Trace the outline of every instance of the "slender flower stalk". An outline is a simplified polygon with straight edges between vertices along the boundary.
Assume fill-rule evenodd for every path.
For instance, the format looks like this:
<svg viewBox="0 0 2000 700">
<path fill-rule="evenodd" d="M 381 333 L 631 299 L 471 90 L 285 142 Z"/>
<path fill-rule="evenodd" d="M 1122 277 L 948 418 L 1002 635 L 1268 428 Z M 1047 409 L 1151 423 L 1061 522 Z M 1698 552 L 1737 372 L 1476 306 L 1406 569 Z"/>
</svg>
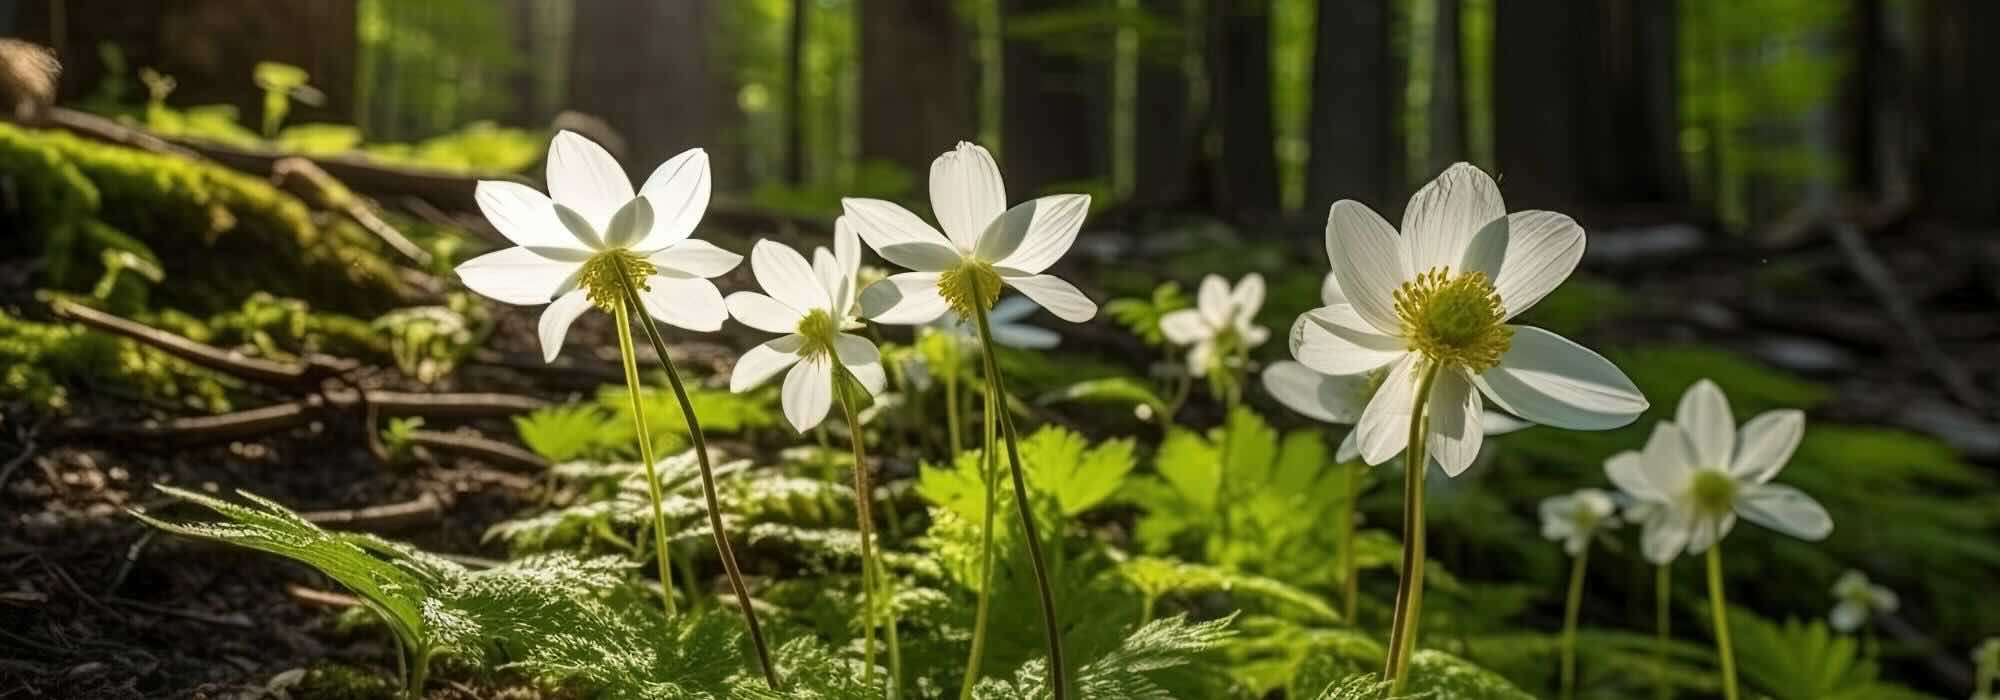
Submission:
<svg viewBox="0 0 2000 700">
<path fill-rule="evenodd" d="M 1408 426 L 1408 447 L 1405 451 L 1403 521 L 1404 542 L 1399 582 L 1384 675 L 1391 685 L 1386 695 L 1394 696 L 1402 693 L 1406 680 L 1408 659 L 1413 650 L 1420 611 L 1425 569 L 1424 488 L 1427 469 L 1428 406 L 1440 365 L 1428 362 L 1417 381 Z"/>
<path fill-rule="evenodd" d="M 864 605 L 868 611 L 864 618 L 865 652 L 864 676 L 873 675 L 874 631 L 877 606 L 884 606 L 890 611 L 886 624 L 890 676 L 889 689 L 891 698 L 899 697 L 902 683 L 901 659 L 896 620 L 893 610 L 893 588 L 872 545 L 874 537 L 872 503 L 873 488 L 870 482 L 864 444 L 864 434 L 850 381 L 844 369 L 836 379 L 836 391 L 848 425 L 851 439 L 863 570 Z"/>
<path fill-rule="evenodd" d="M 1656 634 L 1654 654 L 1654 670 L 1656 689 L 1656 699 L 1665 700 L 1671 697 L 1671 690 L 1667 680 L 1666 657 L 1670 640 L 1671 610 L 1671 563 L 1656 564 L 1655 588 L 1656 592 Z"/>
<path fill-rule="evenodd" d="M 1587 566 L 1589 549 L 1587 547 L 1573 558 L 1572 567 L 1565 604 L 1564 624 L 1560 643 L 1561 651 L 1560 685 L 1562 700 L 1571 700 L 1575 695 L 1576 645 L 1578 619 L 1580 614 L 1581 596 Z"/>
<path fill-rule="evenodd" d="M 678 614 L 672 585 L 673 569 L 667 544 L 666 523 L 662 506 L 663 496 L 656 472 L 656 462 L 640 389 L 641 381 L 637 367 L 630 323 L 629 303 L 621 297 L 613 306 L 613 310 L 622 363 L 629 394 L 636 438 L 642 462 L 645 466 L 651 508 L 653 537 L 663 606 L 669 618 Z"/>
<path fill-rule="evenodd" d="M 980 579 L 977 592 L 974 625 L 968 661 L 960 695 L 961 700 L 970 700 L 978 680 L 985 645 L 989 615 L 993 565 L 995 512 L 997 508 L 997 492 L 996 409 L 992 392 L 988 391 L 983 393 L 983 438 L 981 455 L 984 502 L 981 529 Z"/>
<path fill-rule="evenodd" d="M 1050 686 L 1054 700 L 1062 700 L 1067 697 L 1068 684 L 1067 669 L 1064 659 L 1055 601 L 1019 455 L 1017 433 L 1006 407 L 1007 395 L 1001 375 L 984 305 L 974 305 L 972 309 L 980 334 L 991 406 L 996 416 L 1006 447 L 1017 510 L 1036 583 L 1049 653 Z M 980 298 L 983 290 L 978 278 L 974 276 L 968 279 L 974 298 Z"/>
<path fill-rule="evenodd" d="M 1727 605 L 1724 591 L 1719 542 L 1708 548 L 1706 556 L 1707 574 L 1715 633 L 1715 639 L 1726 700 L 1735 700 L 1739 697 L 1730 631 L 1727 616 Z"/>
<path fill-rule="evenodd" d="M 767 686 L 775 691 L 780 684 L 750 596 L 725 529 L 707 445 L 695 411 L 682 380 L 668 352 L 667 345 L 649 314 L 637 314 L 638 318 L 664 369 L 683 415 L 696 455 L 713 541 L 745 620 Z M 627 302 L 636 305 L 640 304 L 640 288 L 620 267 L 618 283 L 624 288 Z"/>
<path fill-rule="evenodd" d="M 1566 700 L 1574 697 L 1576 632 L 1590 544 L 1600 531 L 1618 527 L 1617 504 L 1608 493 L 1592 488 L 1583 488 L 1571 493 L 1546 498 L 1540 505 L 1541 531 L 1545 538 L 1563 543 L 1565 552 L 1573 559 L 1571 576 L 1565 602 L 1565 616 L 1560 645 L 1560 661 L 1561 697 Z"/>
</svg>

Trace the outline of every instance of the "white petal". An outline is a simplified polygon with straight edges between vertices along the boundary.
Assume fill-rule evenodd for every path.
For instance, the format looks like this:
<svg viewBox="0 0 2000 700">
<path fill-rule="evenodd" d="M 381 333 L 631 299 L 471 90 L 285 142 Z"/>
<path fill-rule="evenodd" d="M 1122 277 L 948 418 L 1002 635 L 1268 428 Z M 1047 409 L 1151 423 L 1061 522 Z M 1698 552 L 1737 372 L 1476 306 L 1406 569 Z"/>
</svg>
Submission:
<svg viewBox="0 0 2000 700">
<path fill-rule="evenodd" d="M 1482 431 L 1488 436 L 1504 435 L 1535 426 L 1534 424 L 1498 411 L 1490 410 L 1485 410 L 1481 418 Z"/>
<path fill-rule="evenodd" d="M 1399 339 L 1377 333 L 1351 306 L 1343 305 L 1316 309 L 1301 316 L 1299 322 L 1294 324 L 1292 341 L 1294 357 L 1313 369 L 1328 374 L 1343 375 L 1369 372 L 1410 354 Z"/>
<path fill-rule="evenodd" d="M 1639 416 L 1649 405 L 1644 396 L 1617 367 L 1596 353 L 1548 331 L 1532 327 L 1515 325 L 1511 348 L 1502 356 L 1498 365 L 1474 377 L 1477 385 L 1504 410 L 1535 423 L 1576 430 L 1603 430 L 1627 425 Z"/>
<path fill-rule="evenodd" d="M 1358 439 L 1364 461 L 1370 464 L 1379 464 L 1402 452 L 1408 443 L 1408 433 L 1420 359 L 1414 355 L 1409 355 L 1396 362 L 1367 406 L 1357 425 Z"/>
<path fill-rule="evenodd" d="M 1337 276 L 1330 271 L 1325 276 L 1320 287 L 1320 295 L 1323 306 L 1331 306 L 1349 303 L 1346 298 L 1340 286 Z"/>
<path fill-rule="evenodd" d="M 1808 541 L 1817 541 L 1825 538 L 1834 528 L 1828 512 L 1816 501 L 1796 488 L 1779 484 L 1745 485 L 1736 503 L 1736 511 L 1749 520 L 1765 527 Z"/>
<path fill-rule="evenodd" d="M 1262 374 L 1262 383 L 1268 393 L 1287 408 L 1319 421 L 1337 424 L 1352 424 L 1359 420 L 1374 389 L 1366 375 L 1329 375 L 1318 372 L 1298 362 L 1280 361 L 1271 364 Z"/>
<path fill-rule="evenodd" d="M 1190 345 L 1213 335 L 1215 331 L 1204 319 L 1201 312 L 1195 309 L 1179 309 L 1160 316 L 1160 325 L 1162 333 L 1167 341 L 1175 345 Z"/>
<path fill-rule="evenodd" d="M 1342 200 L 1332 205 L 1326 230 L 1325 244 L 1333 272 L 1344 295 L 1362 316 L 1380 332 L 1394 334 L 1401 332 L 1401 323 L 1394 309 L 1393 293 L 1412 276 L 1403 245 L 1394 229 L 1378 215 L 1366 206 L 1351 200 Z"/>
<path fill-rule="evenodd" d="M 1468 252 L 1465 269 L 1486 272 L 1500 297 L 1507 317 L 1511 319 L 1530 308 L 1569 277 L 1581 259 L 1585 248 L 1585 233 L 1581 226 L 1568 216 L 1548 211 L 1524 211 L 1508 215 L 1502 225 L 1493 226 L 1479 234 L 1480 238 Z M 1499 245 L 1488 244 L 1484 239 L 1492 234 L 1491 229 L 1504 229 L 1505 235 Z"/>
<path fill-rule="evenodd" d="M 751 348 L 738 359 L 730 377 L 730 391 L 740 393 L 761 385 L 775 375 L 801 360 L 799 351 L 804 345 L 803 337 L 796 334 L 788 334 Z"/>
<path fill-rule="evenodd" d="M 556 295 L 572 285 L 582 263 L 553 260 L 525 247 L 512 247 L 480 256 L 459 265 L 456 270 L 462 282 L 472 291 L 505 303 L 519 305 L 537 305 L 549 303 Z"/>
<path fill-rule="evenodd" d="M 1482 405 L 1479 395 L 1462 370 L 1444 370 L 1435 378 L 1427 410 L 1429 456 L 1438 462 L 1449 476 L 1455 477 L 1469 468 L 1477 456 L 1484 436 L 1480 420 Z"/>
<path fill-rule="evenodd" d="M 1844 633 L 1849 633 L 1855 631 L 1865 622 L 1869 612 L 1866 607 L 1853 601 L 1842 601 L 1833 608 L 1829 615 L 1829 623 L 1834 630 Z"/>
<path fill-rule="evenodd" d="M 834 231 L 834 251 L 835 261 L 842 278 L 841 290 L 842 294 L 834 300 L 836 305 L 843 314 L 852 310 L 859 292 L 858 286 L 861 261 L 860 242 L 857 234 L 845 216 L 836 219 Z"/>
<path fill-rule="evenodd" d="M 1349 430 L 1345 435 L 1336 450 L 1335 458 L 1336 462 L 1344 463 L 1354 461 L 1360 458 L 1360 449 L 1358 443 L 1359 430 Z"/>
<path fill-rule="evenodd" d="M 1668 495 L 1657 486 L 1647 473 L 1645 460 L 1639 451 L 1628 450 L 1617 454 L 1607 460 L 1604 467 L 1608 477 L 1621 491 L 1635 499 L 1652 502 L 1665 502 L 1669 499 Z"/>
<path fill-rule="evenodd" d="M 1006 207 L 1006 195 L 1001 175 L 991 155 L 983 147 L 967 142 L 960 142 L 956 147 L 935 159 L 930 170 L 930 193 L 932 207 L 950 240 L 962 251 L 972 251 L 980 242 L 982 235 Z"/>
<path fill-rule="evenodd" d="M 1804 427 L 1804 413 L 1793 409 L 1780 409 L 1758 415 L 1742 426 L 1739 449 L 1729 469 L 1739 481 L 1761 484 L 1769 481 L 1787 464 L 1802 439 Z"/>
<path fill-rule="evenodd" d="M 1208 325 L 1218 328 L 1229 327 L 1231 319 L 1231 287 L 1221 275 L 1210 274 L 1205 276 L 1198 289 L 1196 308 Z"/>
<path fill-rule="evenodd" d="M 988 313 L 989 324 L 1004 325 L 1027 318 L 1040 310 L 1039 306 L 1029 299 L 1019 296 L 1007 296 L 998 301 Z"/>
<path fill-rule="evenodd" d="M 782 387 L 782 410 L 793 427 L 802 433 L 819 424 L 829 411 L 832 400 L 832 362 L 829 356 L 822 354 L 798 362 L 787 374 Z"/>
<path fill-rule="evenodd" d="M 731 316 L 743 324 L 766 332 L 786 334 L 794 333 L 804 316 L 802 312 L 765 295 L 753 292 L 734 292 L 724 300 Z"/>
<path fill-rule="evenodd" d="M 758 241 L 753 247 L 751 255 L 752 271 L 758 282 L 771 297 L 803 313 L 815 310 L 831 310 L 831 301 L 811 266 L 801 255 L 789 246 L 766 239 Z"/>
<path fill-rule="evenodd" d="M 1205 338 L 1190 347 L 1186 360 L 1187 367 L 1190 375 L 1197 378 L 1207 376 L 1210 370 L 1214 366 L 1217 347 L 1213 339 Z"/>
<path fill-rule="evenodd" d="M 543 193 L 520 183 L 501 181 L 480 181 L 476 187 L 475 198 L 478 207 L 495 229 L 516 245 L 531 248 L 540 247 L 588 250 L 572 235 L 556 216 L 553 202 Z"/>
<path fill-rule="evenodd" d="M 726 250 L 706 241 L 694 239 L 680 241 L 650 255 L 646 258 L 664 273 L 681 273 L 677 276 L 712 278 L 728 273 L 741 263 L 742 256 Z"/>
<path fill-rule="evenodd" d="M 1727 399 L 1719 388 L 1709 379 L 1700 379 L 1683 394 L 1678 406 L 1675 421 L 1685 432 L 1694 450 L 1694 456 L 1699 464 L 1715 467 L 1724 467 L 1730 464 L 1734 449 L 1736 427 Z"/>
<path fill-rule="evenodd" d="M 550 195 L 554 201 L 575 211 L 600 232 L 606 230 L 614 214 L 634 198 L 635 194 L 629 179 L 617 161 L 597 143 L 566 129 L 555 136 L 547 158 L 547 177 Z"/>
<path fill-rule="evenodd" d="M 578 288 L 559 297 L 544 309 L 538 323 L 538 333 L 542 348 L 545 362 L 553 362 L 560 352 L 567 331 L 575 319 L 592 306 L 585 291 Z"/>
<path fill-rule="evenodd" d="M 879 351 L 873 343 L 863 337 L 851 334 L 841 333 L 835 337 L 835 352 L 841 364 L 868 392 L 870 396 L 878 395 L 883 389 L 886 379 L 882 365 Z"/>
<path fill-rule="evenodd" d="M 1060 259 L 1072 246 L 1089 211 L 1090 198 L 1086 195 L 1065 194 L 1039 198 L 1017 205 L 995 220 L 980 238 L 975 252 L 980 259 L 990 261 L 996 265 L 1038 274 Z"/>
<path fill-rule="evenodd" d="M 846 217 L 862 240 L 889 262 L 920 272 L 938 272 L 953 268 L 964 258 L 943 235 L 900 205 L 877 199 L 847 198 L 842 201 Z"/>
<path fill-rule="evenodd" d="M 1677 508 L 1663 508 L 1653 514 L 1645 523 L 1642 536 L 1642 549 L 1646 558 L 1656 565 L 1665 565 L 1671 562 L 1686 550 L 1693 525 L 1687 512 Z"/>
<path fill-rule="evenodd" d="M 1061 336 L 1055 332 L 1039 327 L 1021 324 L 1000 324 L 990 326 L 995 342 L 1003 346 L 1024 349 L 1048 349 L 1056 347 L 1060 344 Z"/>
<path fill-rule="evenodd" d="M 673 326 L 697 332 L 711 332 L 719 330 L 728 316 L 728 310 L 716 286 L 707 279 L 674 277 L 663 275 L 654 275 L 646 280 L 649 288 L 639 294 L 646 310 L 653 318 Z"/>
<path fill-rule="evenodd" d="M 1726 537 L 1733 528 L 1738 516 L 1733 512 L 1725 514 L 1719 518 L 1711 518 L 1696 516 L 1692 519 L 1693 526 L 1688 539 L 1688 552 L 1692 554 L 1703 553 Z"/>
<path fill-rule="evenodd" d="M 626 248 L 650 231 L 653 225 L 654 213 L 651 203 L 644 197 L 635 197 L 618 209 L 602 232 L 605 245 L 609 248 Z"/>
<path fill-rule="evenodd" d="M 1496 184 L 1484 171 L 1465 163 L 1458 162 L 1413 195 L 1407 207 L 1402 222 L 1403 241 L 1408 249 L 1411 268 L 1417 273 L 1446 266 L 1460 272 L 1468 249 L 1475 235 L 1490 222 L 1506 216 L 1505 206 Z"/>
<path fill-rule="evenodd" d="M 1652 484 L 1654 492 L 1661 494 L 1669 501 L 1677 501 L 1685 498 L 1695 471 L 1700 468 L 1696 465 L 1692 446 L 1678 426 L 1668 422 L 1661 422 L 1656 424 L 1641 454 L 1644 468 L 1642 475 L 1644 479 Z"/>
<path fill-rule="evenodd" d="M 703 149 L 695 148 L 683 152 L 661 164 L 648 178 L 638 193 L 650 201 L 656 210 L 653 225 L 632 247 L 637 250 L 648 251 L 669 246 L 688 239 L 704 215 L 710 203 L 712 187 L 709 158 Z"/>
<path fill-rule="evenodd" d="M 1075 323 L 1088 322 L 1097 312 L 1097 305 L 1071 284 L 1052 275 L 1040 274 L 1026 275 L 1002 267 L 999 271 L 1004 283 L 1017 289 L 1025 296 L 1061 319 Z"/>
<path fill-rule="evenodd" d="M 833 253 L 824 247 L 814 247 L 812 254 L 811 267 L 815 281 L 828 296 L 831 309 L 841 309 L 843 305 L 839 302 L 844 298 L 843 280 L 839 264 Z"/>
<path fill-rule="evenodd" d="M 863 317 L 878 323 L 906 325 L 918 325 L 934 321 L 946 312 L 948 306 L 938 290 L 939 274 L 934 272 L 911 272 L 892 275 L 871 285 L 861 293 L 860 302 Z"/>
<path fill-rule="evenodd" d="M 1239 324 L 1244 324 L 1253 320 L 1263 305 L 1266 292 L 1265 282 L 1261 275 L 1253 272 L 1240 279 L 1231 293 L 1230 298 L 1234 313 L 1234 321 Z"/>
</svg>

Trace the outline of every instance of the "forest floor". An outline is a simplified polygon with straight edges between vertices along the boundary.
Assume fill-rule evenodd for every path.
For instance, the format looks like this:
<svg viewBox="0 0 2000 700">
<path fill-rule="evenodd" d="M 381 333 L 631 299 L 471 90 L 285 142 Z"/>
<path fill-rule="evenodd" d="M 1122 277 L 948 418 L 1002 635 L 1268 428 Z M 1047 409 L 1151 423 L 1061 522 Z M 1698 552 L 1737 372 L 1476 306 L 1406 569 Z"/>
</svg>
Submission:
<svg viewBox="0 0 2000 700">
<path fill-rule="evenodd" d="M 387 466 L 374 455 L 359 411 L 337 419 L 245 438 L 183 448 L 150 446 L 86 432 L 58 435 L 61 421 L 7 414 L 8 452 L 0 483 L 0 698 L 276 698 L 305 680 L 303 670 L 331 662 L 395 677 L 393 642 L 373 630 L 346 631 L 333 611 L 351 601 L 343 592 L 313 588 L 310 571 L 259 553 L 157 533 L 125 513 L 132 508 L 175 517 L 174 501 L 150 489 L 155 482 L 217 493 L 246 488 L 302 511 L 341 516 L 337 511 L 402 504 L 427 506 L 359 526 L 437 552 L 500 560 L 503 546 L 480 540 L 487 527 L 540 502 L 539 476 L 520 469 L 452 455 Z M 1835 420 L 1903 426 L 1937 436 L 1979 462 L 2000 463 L 2000 437 L 1990 414 L 1964 408 L 1956 393 L 1988 404 L 2000 391 L 2000 353 L 1991 352 L 2000 324 L 1996 242 L 1972 252 L 1943 230 L 1919 229 L 1872 243 L 1896 290 L 1872 289 L 1840 246 L 1824 238 L 1775 255 L 1714 245 L 1689 226 L 1663 226 L 1594 235 L 1585 273 L 1618 288 L 1630 303 L 1603 334 L 1614 344 L 1697 342 L 1729 347 L 1832 386 L 1838 396 L 1825 404 Z M 384 371 L 360 382 L 372 388 L 507 391 L 561 401 L 616 379 L 577 360 L 581 348 L 611 348 L 609 321 L 593 314 L 572 331 L 570 357 L 552 369 L 535 368 L 534 309 L 498 308 L 490 350 L 528 363 L 471 363 L 437 386 L 421 387 Z M 140 402 L 83 392 L 71 416 L 102 427 L 128 424 L 171 413 Z M 536 697 L 531 689 L 468 686 L 446 679 L 432 685 L 432 698 Z M 1898 303 L 1919 309 L 1937 350 L 1927 355 L 1896 314 L 1885 313 L 1885 293 L 1905 295 Z M 514 430 L 504 417 L 466 421 L 456 427 L 511 442 Z"/>
</svg>

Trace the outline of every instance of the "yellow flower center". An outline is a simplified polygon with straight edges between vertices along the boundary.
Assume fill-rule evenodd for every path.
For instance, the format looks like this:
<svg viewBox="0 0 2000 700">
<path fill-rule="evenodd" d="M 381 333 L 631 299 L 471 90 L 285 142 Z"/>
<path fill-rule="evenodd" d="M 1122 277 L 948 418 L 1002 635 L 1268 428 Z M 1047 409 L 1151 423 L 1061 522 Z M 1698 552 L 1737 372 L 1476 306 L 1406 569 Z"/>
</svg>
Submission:
<svg viewBox="0 0 2000 700">
<path fill-rule="evenodd" d="M 1403 337 L 1411 350 L 1421 353 L 1427 360 L 1447 367 L 1456 366 L 1479 372 L 1491 368 L 1510 347 L 1513 330 L 1504 323 L 1504 308 L 1495 289 L 1483 273 L 1475 272 L 1453 275 L 1447 266 L 1423 272 L 1394 292 L 1395 310 L 1403 325 Z"/>
<path fill-rule="evenodd" d="M 600 308 L 609 311 L 624 297 L 623 280 L 630 279 L 639 293 L 649 289 L 648 278 L 657 272 L 657 268 L 650 262 L 628 250 L 619 249 L 601 252 L 588 259 L 582 266 L 579 277 L 579 286 L 585 290 L 588 299 Z"/>
<path fill-rule="evenodd" d="M 1737 487 L 1736 482 L 1725 473 L 1719 470 L 1705 468 L 1696 470 L 1690 489 L 1692 501 L 1701 513 L 1711 516 L 1722 516 L 1733 510 Z"/>
<path fill-rule="evenodd" d="M 808 357 L 832 354 L 838 328 L 831 316 L 825 310 L 815 309 L 805 315 L 798 323 L 796 331 L 805 341 L 801 351 Z"/>
<path fill-rule="evenodd" d="M 1001 283 L 999 275 L 990 264 L 968 259 L 958 267 L 941 273 L 938 285 L 940 293 L 951 309 L 963 317 L 969 319 L 974 317 L 976 310 L 991 310 L 1000 293 Z"/>
</svg>

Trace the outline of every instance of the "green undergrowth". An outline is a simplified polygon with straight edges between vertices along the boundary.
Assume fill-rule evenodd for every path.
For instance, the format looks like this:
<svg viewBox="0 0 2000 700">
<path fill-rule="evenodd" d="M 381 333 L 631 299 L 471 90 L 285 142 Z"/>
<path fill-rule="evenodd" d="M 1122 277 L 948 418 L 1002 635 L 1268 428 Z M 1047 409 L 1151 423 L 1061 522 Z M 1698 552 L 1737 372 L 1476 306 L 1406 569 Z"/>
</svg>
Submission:
<svg viewBox="0 0 2000 700">
<path fill-rule="evenodd" d="M 190 364 L 132 340 L 92 330 L 73 323 L 43 323 L 16 318 L 0 310 L 0 369 L 0 401 L 22 401 L 43 412 L 66 413 L 73 409 L 79 391 L 94 392 L 131 399 L 145 399 L 206 412 L 222 411 L 231 408 L 230 394 L 238 385 L 235 380 Z"/>
</svg>

